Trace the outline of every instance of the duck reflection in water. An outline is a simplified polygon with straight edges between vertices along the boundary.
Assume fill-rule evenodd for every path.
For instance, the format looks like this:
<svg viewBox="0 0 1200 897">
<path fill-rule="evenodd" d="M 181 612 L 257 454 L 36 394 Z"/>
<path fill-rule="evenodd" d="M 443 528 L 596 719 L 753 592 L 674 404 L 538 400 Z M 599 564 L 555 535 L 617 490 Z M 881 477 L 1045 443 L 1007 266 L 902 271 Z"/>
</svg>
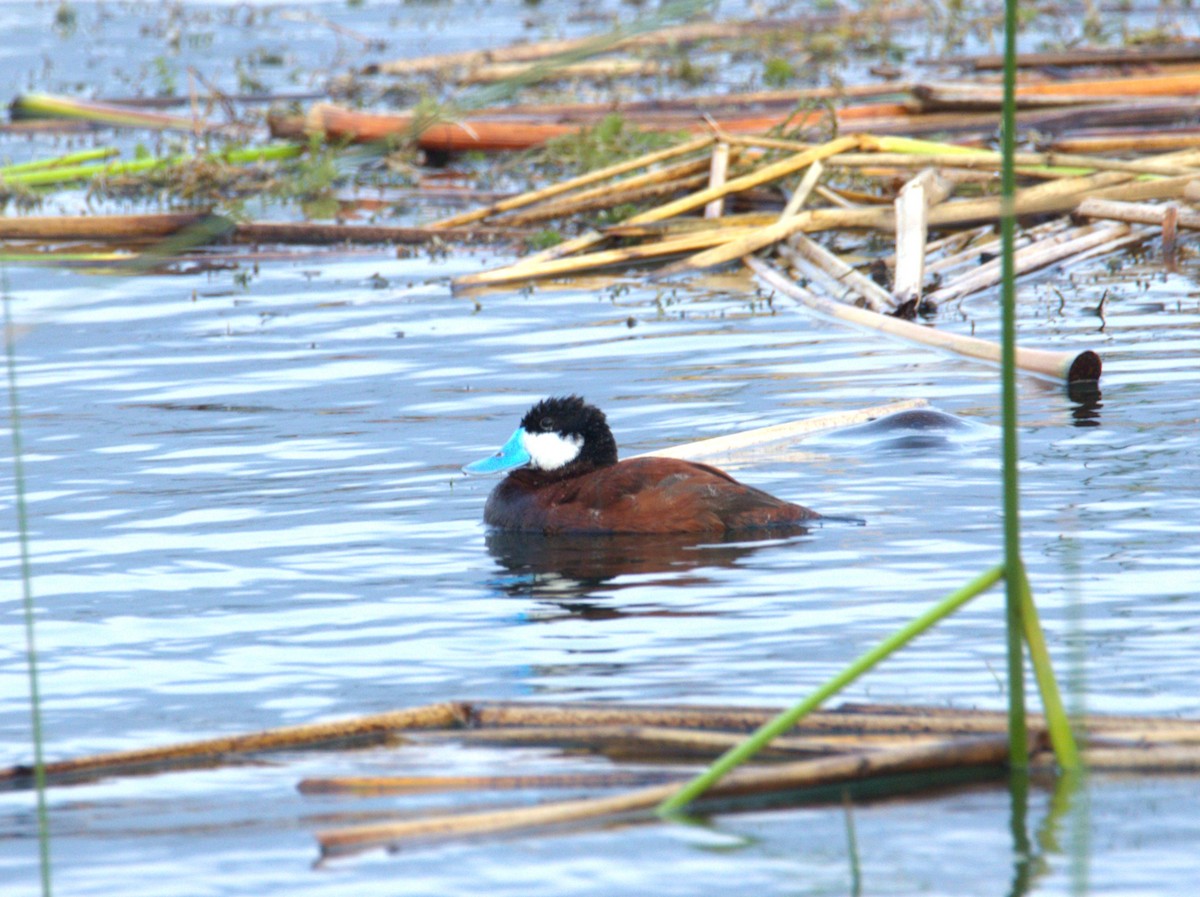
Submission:
<svg viewBox="0 0 1200 897">
<path fill-rule="evenodd" d="M 682 615 L 676 611 L 619 609 L 587 600 L 623 587 L 659 584 L 673 587 L 702 585 L 713 581 L 712 570 L 734 567 L 755 552 L 808 533 L 808 529 L 798 526 L 772 530 L 768 539 L 761 536 L 755 541 L 705 538 L 690 534 L 667 534 L 551 535 L 493 530 L 486 535 L 487 550 L 508 574 L 498 583 L 507 595 L 553 601 L 572 613 L 590 618 L 607 618 L 634 615 Z"/>
</svg>

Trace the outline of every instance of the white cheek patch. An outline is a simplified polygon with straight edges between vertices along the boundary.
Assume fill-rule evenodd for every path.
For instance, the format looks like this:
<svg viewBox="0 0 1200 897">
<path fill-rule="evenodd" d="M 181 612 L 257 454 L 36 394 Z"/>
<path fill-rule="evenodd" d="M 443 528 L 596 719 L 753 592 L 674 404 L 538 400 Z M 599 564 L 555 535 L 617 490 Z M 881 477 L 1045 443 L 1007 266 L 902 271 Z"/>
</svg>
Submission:
<svg viewBox="0 0 1200 897">
<path fill-rule="evenodd" d="M 564 435 L 552 432 L 532 433 L 524 432 L 522 438 L 524 446 L 530 457 L 531 466 L 538 469 L 550 471 L 563 467 L 578 457 L 583 444 L 583 437 L 575 435 Z"/>
</svg>

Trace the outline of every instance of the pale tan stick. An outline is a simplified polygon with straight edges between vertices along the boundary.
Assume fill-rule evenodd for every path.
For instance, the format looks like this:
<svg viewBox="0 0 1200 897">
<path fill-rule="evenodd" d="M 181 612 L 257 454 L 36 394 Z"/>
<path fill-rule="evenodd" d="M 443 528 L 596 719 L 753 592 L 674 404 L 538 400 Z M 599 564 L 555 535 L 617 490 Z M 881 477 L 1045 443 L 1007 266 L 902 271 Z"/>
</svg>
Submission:
<svg viewBox="0 0 1200 897">
<path fill-rule="evenodd" d="M 483 207 L 433 222 L 429 227 L 436 228 L 457 227 L 487 218 L 492 215 L 521 208 L 584 187 L 622 175 L 653 164 L 703 149 L 715 141 L 711 135 L 706 135 L 669 148 L 656 151 L 634 159 L 628 160 L 543 188 L 504 199 Z"/>
<path fill-rule="evenodd" d="M 521 265 L 519 269 L 509 268 L 498 269 L 471 276 L 470 286 L 556 276 L 586 271 L 618 264 L 654 260 L 669 256 L 683 254 L 728 239 L 728 235 L 712 230 L 706 230 L 657 242 L 619 248 L 548 260 L 536 265 Z M 468 278 L 461 278 L 459 282 L 466 282 Z"/>
<path fill-rule="evenodd" d="M 709 187 L 719 187 L 726 182 L 730 155 L 730 143 L 723 141 L 718 141 L 714 146 L 711 160 L 709 182 Z M 724 212 L 724 197 L 713 200 L 706 205 L 704 211 L 704 218 L 709 219 L 720 218 Z"/>
<path fill-rule="evenodd" d="M 1158 179 L 1144 180 L 1095 190 L 1091 195 L 1096 198 L 1130 201 L 1154 199 L 1175 199 L 1184 197 L 1190 186 L 1200 181 L 1200 177 L 1193 175 L 1176 177 L 1166 177 Z"/>
<path fill-rule="evenodd" d="M 901 189 L 894 205 L 896 217 L 896 262 L 893 280 L 893 295 L 898 304 L 919 299 L 923 291 L 929 208 L 945 199 L 949 192 L 949 186 L 932 168 L 926 168 L 907 182 Z"/>
<path fill-rule="evenodd" d="M 1099 245 L 1129 235 L 1129 226 L 1122 224 L 1082 226 L 1035 242 L 1016 251 L 1013 256 L 1015 274 L 1020 275 L 1066 259 Z M 1001 278 L 1001 263 L 997 258 L 948 283 L 928 296 L 931 301 L 942 303 L 959 299 L 999 283 Z"/>
<path fill-rule="evenodd" d="M 862 305 L 870 310 L 878 312 L 891 307 L 893 303 L 890 294 L 876 283 L 850 266 L 824 247 L 802 234 L 793 234 L 786 243 L 780 244 L 777 248 L 781 256 L 794 266 L 803 269 L 813 279 L 820 279 L 831 296 L 839 301 Z M 852 297 L 860 298 L 862 303 L 853 303 Z"/>
<path fill-rule="evenodd" d="M 525 702 L 498 702 L 473 705 L 471 720 L 476 727 L 638 725 L 750 732 L 779 713 L 777 709 L 749 707 L 708 707 L 661 705 L 617 705 L 588 703 L 552 704 Z M 792 731 L 798 734 L 820 732 L 959 733 L 1000 733 L 1006 731 L 1007 716 L 991 711 L 962 711 L 940 708 L 928 713 L 925 708 L 905 705 L 852 705 L 832 710 L 814 712 L 804 717 Z M 848 425 L 876 418 L 865 416 L 868 411 L 885 413 L 928 406 L 924 399 L 915 399 L 873 409 L 820 416 L 813 421 L 827 422 L 844 416 Z M 771 428 L 781 433 L 797 425 L 804 432 L 808 431 L 806 420 Z M 689 445 L 708 448 L 726 436 Z M 734 434 L 734 441 L 755 432 Z M 1031 723 L 1036 719 L 1041 726 L 1041 716 L 1030 715 Z M 1199 732 L 1200 721 L 1188 721 Z M 787 434 L 770 439 L 793 438 Z"/>
<path fill-rule="evenodd" d="M 744 732 L 736 732 L 654 725 L 614 724 L 489 727 L 418 733 L 407 736 L 414 742 L 442 742 L 556 746 L 573 751 L 585 750 L 620 759 L 647 759 L 653 757 L 668 761 L 698 757 L 715 757 L 744 740 Z M 838 753 L 851 749 L 873 750 L 913 744 L 933 739 L 939 733 L 893 732 L 859 732 L 848 735 L 798 735 L 777 737 L 765 751 L 765 756 L 785 756 Z"/>
<path fill-rule="evenodd" d="M 815 188 L 815 192 L 838 208 L 845 209 L 854 209 L 859 208 L 859 205 L 846 198 L 840 193 L 824 185 L 819 185 Z"/>
<path fill-rule="evenodd" d="M 291 221 L 287 222 L 239 222 L 232 229 L 231 239 L 240 243 L 274 243 L 323 245 L 389 243 L 418 244 L 434 242 L 451 243 L 495 241 L 504 239 L 515 240 L 527 235 L 528 231 L 513 227 L 500 227 L 487 225 L 465 228 L 441 229 L 388 225 L 347 225 L 316 222 Z"/>
<path fill-rule="evenodd" d="M 780 215 L 778 220 L 785 220 L 798 213 L 813 191 L 824 171 L 824 164 L 818 160 L 812 163 L 805 172 L 797 188 L 793 191 Z"/>
<path fill-rule="evenodd" d="M 479 776 L 390 776 L 307 778 L 300 781 L 296 787 L 304 794 L 381 794 L 439 792 L 463 790 L 478 791 L 541 789 L 590 789 L 635 786 L 686 780 L 687 775 L 665 771 L 645 771 L 641 772 L 614 770 L 608 772 Z"/>
<path fill-rule="evenodd" d="M 818 297 L 798 286 L 772 266 L 755 257 L 747 257 L 745 261 L 759 277 L 778 291 L 821 313 L 928 345 L 946 349 L 968 356 L 998 363 L 1000 359 L 1000 345 L 972 337 L 951 334 Z M 1016 347 L 1016 365 L 1023 370 L 1073 382 L 1099 379 L 1101 368 L 1100 357 L 1089 349 L 1081 353 L 1038 350 Z"/>
<path fill-rule="evenodd" d="M 1120 171 L 1175 176 L 1187 175 L 1193 167 L 1180 161 L 1157 159 L 1123 160 L 1062 153 L 1016 153 L 1013 160 L 1020 173 L 1059 169 L 1059 174 L 1070 174 L 1060 169 L 1088 169 L 1098 171 Z M 977 153 L 963 154 L 946 153 L 929 155 L 888 152 L 873 153 L 867 152 L 842 154 L 832 160 L 830 164 L 843 167 L 952 168 L 975 170 L 998 171 L 1001 163 L 1000 153 L 982 151 Z"/>
<path fill-rule="evenodd" d="M 1168 206 L 1153 205 L 1100 199 L 1090 197 L 1083 200 L 1074 211 L 1077 216 L 1088 218 L 1098 218 L 1144 224 L 1163 225 Z M 1178 209 L 1175 222 L 1179 228 L 1200 229 L 1200 212 Z"/>
<path fill-rule="evenodd" d="M 1054 145 L 1064 152 L 1159 152 L 1169 150 L 1188 149 L 1200 146 L 1200 131 L 1193 129 L 1176 133 L 1149 134 L 1142 132 L 1132 135 L 1120 135 L 1055 139 Z"/>
<path fill-rule="evenodd" d="M 1132 229 L 1127 235 L 1119 237 L 1080 253 L 1070 259 L 1071 265 L 1077 265 L 1091 258 L 1106 255 L 1119 250 L 1145 242 L 1153 236 L 1153 230 L 1146 228 Z"/>
<path fill-rule="evenodd" d="M 927 274 L 940 273 L 967 264 L 974 266 L 980 264 L 980 255 L 984 253 L 998 253 L 1000 249 L 1000 239 L 998 235 L 966 247 L 954 253 L 929 263 L 926 268 Z M 1072 223 L 1069 217 L 1064 216 L 1021 231 L 1016 235 L 1015 248 L 1020 248 L 1038 239 L 1071 227 Z M 986 230 L 992 231 L 990 224 Z"/>
<path fill-rule="evenodd" d="M 115 240 L 164 237 L 176 233 L 184 228 L 201 222 L 208 218 L 207 213 L 198 212 L 121 215 L 93 215 L 0 217 L 0 239 L 33 240 Z"/>
<path fill-rule="evenodd" d="M 112 770 L 217 760 L 228 756 L 273 751 L 370 738 L 381 738 L 403 730 L 457 727 L 463 724 L 469 715 L 469 706 L 461 703 L 442 703 L 362 717 L 271 729 L 253 733 L 219 737 L 163 747 L 122 751 L 46 763 L 46 775 L 51 778 L 88 774 Z M 0 781 L 22 778 L 33 775 L 30 767 L 18 766 L 0 770 Z"/>
<path fill-rule="evenodd" d="M 1007 757 L 1007 736 L 944 741 L 917 747 L 833 757 L 760 767 L 735 769 L 705 795 L 714 798 L 796 790 L 884 776 L 949 768 L 1000 767 Z M 316 837 L 325 856 L 339 855 L 413 839 L 459 837 L 573 823 L 648 811 L 677 790 L 677 783 L 666 783 L 602 798 L 558 802 L 529 807 L 366 825 L 318 832 Z"/>
<path fill-rule="evenodd" d="M 815 433 L 860 424 L 902 411 L 928 407 L 928 402 L 923 399 L 909 399 L 868 408 L 829 413 L 782 424 L 773 425 L 687 443 L 642 454 L 632 457 L 666 457 L 696 460 L 737 453 L 788 440 L 796 440 Z"/>
<path fill-rule="evenodd" d="M 587 61 L 549 65 L 532 65 L 518 62 L 506 63 L 490 63 L 467 69 L 461 74 L 450 78 L 458 84 L 477 84 L 492 83 L 535 74 L 537 82 L 545 82 L 569 80 L 595 80 L 630 77 L 646 77 L 660 74 L 664 70 L 660 63 L 650 60 L 620 59 L 597 59 Z"/>
<path fill-rule="evenodd" d="M 523 226 L 550 219 L 568 217 L 600 209 L 610 208 L 622 203 L 638 203 L 671 196 L 687 190 L 703 186 L 708 180 L 707 174 L 695 174 L 672 179 L 657 177 L 642 186 L 630 189 L 587 191 L 588 196 L 570 197 L 499 217 L 494 220 L 497 225 L 508 224 Z"/>
<path fill-rule="evenodd" d="M 1091 772 L 1117 772 L 1124 771 L 1194 773 L 1200 771 L 1200 747 L 1105 748 L 1086 748 L 1081 751 L 1084 767 Z M 1057 764 L 1051 752 L 1031 758 L 1033 768 L 1056 768 Z"/>
</svg>

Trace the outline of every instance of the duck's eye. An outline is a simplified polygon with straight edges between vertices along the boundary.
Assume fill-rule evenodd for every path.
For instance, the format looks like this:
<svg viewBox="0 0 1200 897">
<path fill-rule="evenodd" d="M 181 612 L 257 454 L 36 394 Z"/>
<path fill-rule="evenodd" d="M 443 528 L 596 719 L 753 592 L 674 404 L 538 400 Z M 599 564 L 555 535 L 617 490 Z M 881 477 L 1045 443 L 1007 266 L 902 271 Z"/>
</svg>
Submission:
<svg viewBox="0 0 1200 897">
<path fill-rule="evenodd" d="M 554 421 L 549 417 L 543 417 L 539 425 L 539 429 L 544 432 L 548 432 L 554 430 Z"/>
</svg>

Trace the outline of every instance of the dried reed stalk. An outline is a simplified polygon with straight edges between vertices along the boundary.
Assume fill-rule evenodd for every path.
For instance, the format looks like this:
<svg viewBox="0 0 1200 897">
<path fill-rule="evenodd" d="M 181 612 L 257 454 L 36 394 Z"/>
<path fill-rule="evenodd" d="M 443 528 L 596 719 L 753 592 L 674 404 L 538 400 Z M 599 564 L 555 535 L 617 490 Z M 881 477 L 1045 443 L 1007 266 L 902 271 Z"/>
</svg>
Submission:
<svg viewBox="0 0 1200 897">
<path fill-rule="evenodd" d="M 316 837 L 325 856 L 334 856 L 419 839 L 463 837 L 569 824 L 635 814 L 644 817 L 647 812 L 676 791 L 677 783 L 666 783 L 606 797 L 558 802 L 528 807 L 359 826 L 318 832 Z M 1007 757 L 1007 737 L 990 737 L 941 741 L 928 745 L 868 753 L 860 753 L 761 767 L 745 767 L 735 770 L 708 792 L 707 797 L 718 799 L 797 790 L 865 779 L 950 768 L 1000 767 Z"/>
<path fill-rule="evenodd" d="M 731 148 L 729 142 L 719 141 L 714 145 L 711 159 L 709 175 L 709 188 L 721 187 L 727 179 Z M 705 207 L 703 216 L 707 219 L 721 218 L 724 213 L 724 197 L 712 200 Z"/>
<path fill-rule="evenodd" d="M 1187 175 L 1194 167 L 1162 159 L 1146 159 L 1126 160 L 1063 152 L 1025 153 L 1014 154 L 1014 160 L 1018 173 L 1044 172 L 1049 171 L 1063 176 L 1085 174 L 1091 171 L 1121 171 L 1169 176 Z M 926 155 L 913 153 L 879 152 L 846 153 L 831 160 L 832 165 L 855 168 L 892 167 L 898 168 L 911 167 L 955 168 L 977 170 L 998 171 L 1000 164 L 1000 153 L 978 150 L 967 154 L 950 153 Z"/>
<path fill-rule="evenodd" d="M 1094 247 L 1129 234 L 1127 224 L 1111 225 L 1086 225 L 1044 238 L 1021 248 L 1013 254 L 1014 274 L 1019 275 L 1069 258 Z M 929 295 L 930 300 L 939 303 L 956 300 L 999 283 L 1001 278 L 1000 259 L 994 259 L 951 281 Z"/>
<path fill-rule="evenodd" d="M 206 219 L 208 212 L 186 212 L 121 215 L 0 217 L 0 239 L 27 240 L 75 240 L 104 241 L 166 237 Z"/>
<path fill-rule="evenodd" d="M 627 160 L 542 188 L 504 199 L 487 206 L 442 219 L 428 226 L 435 228 L 455 227 L 475 222 L 499 213 L 511 211 L 556 197 L 569 192 L 586 187 L 674 158 L 704 149 L 715 141 L 710 134 L 668 148 L 652 152 L 636 158 Z"/>
<path fill-rule="evenodd" d="M 1148 134 L 1140 127 L 1135 134 L 1114 133 L 1105 135 L 1056 138 L 1053 143 L 1056 150 L 1064 152 L 1096 153 L 1103 152 L 1158 152 L 1194 148 L 1200 146 L 1200 129 L 1179 129 L 1164 133 Z"/>
<path fill-rule="evenodd" d="M 924 283 L 924 268 L 928 230 L 928 214 L 930 207 L 939 203 L 949 195 L 950 185 L 931 168 L 926 168 L 902 186 L 894 205 L 896 218 L 896 261 L 893 278 L 893 294 L 900 303 L 916 300 L 921 296 Z"/>
<path fill-rule="evenodd" d="M 543 65 L 514 62 L 492 62 L 469 68 L 454 76 L 453 80 L 461 84 L 478 84 L 493 83 L 520 78 L 527 78 L 541 82 L 573 80 L 602 80 L 633 77 L 651 77 L 662 73 L 663 68 L 660 63 L 650 60 L 608 58 L 550 65 Z"/>
<path fill-rule="evenodd" d="M 780 244 L 777 251 L 792 265 L 806 271 L 809 276 L 824 280 L 824 286 L 831 296 L 838 301 L 861 305 L 869 310 L 880 312 L 893 306 L 892 296 L 883 288 L 815 241 L 801 234 L 793 234 L 787 244 Z M 858 297 L 859 302 L 853 302 L 851 297 Z"/>
<path fill-rule="evenodd" d="M 1151 63 L 1162 63 L 1200 60 L 1200 44 L 1192 43 L 1148 45 L 1108 48 L 1083 48 L 1060 51 L 1028 52 L 1021 53 L 1017 59 L 1018 67 L 1035 68 L 1116 65 L 1145 65 Z M 983 54 L 976 56 L 951 56 L 930 60 L 918 60 L 922 64 L 968 66 L 977 71 L 996 70 L 1005 67 L 1003 54 Z"/>
<path fill-rule="evenodd" d="M 448 728 L 461 725 L 470 711 L 466 704 L 442 703 L 343 720 L 276 728 L 248 734 L 225 736 L 155 748 L 121 751 L 47 763 L 44 770 L 48 779 L 171 765 L 180 765 L 224 759 L 230 756 L 383 738 L 396 732 L 415 729 Z M 0 770 L 0 781 L 23 779 L 33 774 L 29 766 L 14 766 Z"/>
<path fill-rule="evenodd" d="M 233 228 L 233 240 L 242 243 L 272 243 L 328 245 L 393 243 L 399 244 L 452 243 L 473 243 L 520 239 L 530 232 L 514 227 L 485 226 L 464 228 L 441 228 L 382 225 L 347 225 L 310 222 L 240 222 Z"/>
<path fill-rule="evenodd" d="M 795 284 L 774 267 L 756 257 L 747 257 L 745 261 L 765 282 L 780 292 L 821 313 L 928 345 L 951 350 L 959 354 L 998 363 L 1000 359 L 1000 345 L 973 337 L 951 334 L 819 297 Z M 1072 382 L 1099 379 L 1101 368 L 1100 357 L 1089 349 L 1081 353 L 1038 350 L 1016 347 L 1016 365 L 1022 370 Z"/>
<path fill-rule="evenodd" d="M 1077 216 L 1087 218 L 1096 218 L 1134 223 L 1162 225 L 1169 207 L 1101 199 L 1090 197 L 1083 200 L 1075 210 Z M 1176 226 L 1191 229 L 1200 229 L 1200 213 L 1176 208 Z"/>
<path fill-rule="evenodd" d="M 634 786 L 683 781 L 687 776 L 667 771 L 641 771 L 614 770 L 602 772 L 479 776 L 357 776 L 301 779 L 296 788 L 304 794 L 378 794 L 443 792 L 464 790 L 477 791 L 569 789 L 593 789 Z"/>
<path fill-rule="evenodd" d="M 646 188 L 673 190 L 685 184 L 690 186 L 706 183 L 710 162 L 706 159 L 697 159 L 653 170 L 611 184 L 602 184 L 550 202 L 542 202 L 497 217 L 501 222 L 511 224 L 526 224 L 536 221 L 565 217 L 575 213 L 613 206 L 626 202 L 636 202 L 646 195 Z"/>
<path fill-rule="evenodd" d="M 582 750 L 605 755 L 611 759 L 668 762 L 699 758 L 712 759 L 740 743 L 745 733 L 655 725 L 617 724 L 523 726 L 519 727 L 488 727 L 470 730 L 456 730 L 413 736 L 416 741 L 447 740 L 462 743 L 555 746 L 574 751 Z M 846 736 L 812 735 L 779 737 L 759 756 L 770 757 L 794 757 L 798 755 L 825 755 L 850 749 L 875 750 L 917 743 L 934 737 L 928 734 L 887 732 Z"/>
</svg>

